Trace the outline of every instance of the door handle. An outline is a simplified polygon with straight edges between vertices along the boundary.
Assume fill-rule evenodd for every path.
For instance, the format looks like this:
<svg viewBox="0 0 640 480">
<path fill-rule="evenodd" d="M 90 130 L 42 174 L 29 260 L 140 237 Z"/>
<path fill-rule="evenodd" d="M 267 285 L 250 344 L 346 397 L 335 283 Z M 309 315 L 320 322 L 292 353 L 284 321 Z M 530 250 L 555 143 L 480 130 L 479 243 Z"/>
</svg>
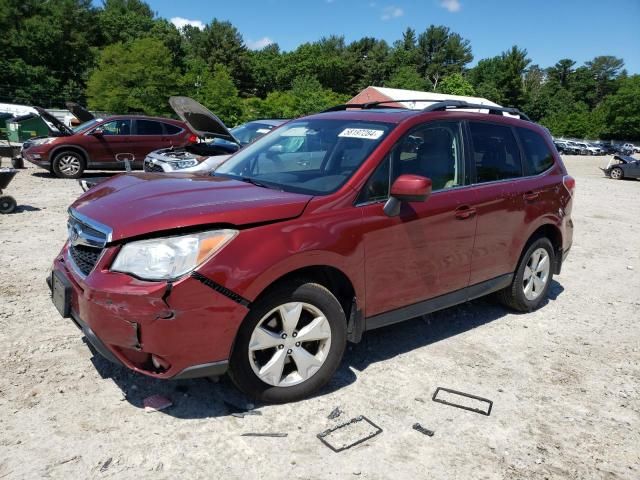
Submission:
<svg viewBox="0 0 640 480">
<path fill-rule="evenodd" d="M 455 217 L 460 220 L 468 219 L 469 218 L 473 217 L 476 213 L 476 209 L 466 205 L 465 205 L 458 207 L 455 211 Z"/>
<path fill-rule="evenodd" d="M 540 195 L 539 192 L 529 191 L 530 192 L 526 192 L 523 196 L 525 201 L 532 202 L 538 199 Z"/>
</svg>

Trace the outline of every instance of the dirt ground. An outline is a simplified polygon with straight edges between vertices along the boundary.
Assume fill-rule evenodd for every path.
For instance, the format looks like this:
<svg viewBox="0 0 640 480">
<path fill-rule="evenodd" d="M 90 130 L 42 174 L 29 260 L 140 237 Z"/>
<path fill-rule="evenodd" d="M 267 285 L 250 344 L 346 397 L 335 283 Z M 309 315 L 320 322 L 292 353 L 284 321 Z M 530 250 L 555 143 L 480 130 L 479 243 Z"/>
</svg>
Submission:
<svg viewBox="0 0 640 480">
<path fill-rule="evenodd" d="M 577 179 L 574 246 L 560 276 L 555 279 L 548 304 L 533 314 L 514 314 L 484 299 L 367 334 L 362 343 L 350 347 L 340 369 L 328 388 L 309 400 L 283 406 L 257 405 L 258 415 L 236 418 L 224 402 L 243 405 L 247 402 L 224 377 L 218 384 L 203 379 L 177 382 L 157 381 L 126 371 L 92 355 L 72 322 L 60 318 L 50 300 L 45 280 L 51 262 L 66 238 L 66 208 L 81 191 L 76 181 L 58 180 L 32 167 L 20 172 L 8 190 L 19 201 L 19 212 L 0 218 L 0 478 L 299 478 L 322 479 L 330 478 L 589 479 L 640 479 L 640 182 L 606 180 L 598 169 L 604 157 L 566 157 L 567 168 Z M 363 414 L 384 429 L 379 436 L 343 453 L 333 453 L 316 438 L 316 433 Z M 493 399 L 490 417 L 433 402 L 430 398 L 438 385 Z M 163 412 L 145 413 L 142 400 L 152 394 L 167 395 L 175 404 Z M 286 438 L 240 437 L 244 432 L 285 432 Z M 436 432 L 431 438 L 411 428 L 415 421 Z M 345 412 L 334 420 L 326 418 L 336 406 Z"/>
</svg>

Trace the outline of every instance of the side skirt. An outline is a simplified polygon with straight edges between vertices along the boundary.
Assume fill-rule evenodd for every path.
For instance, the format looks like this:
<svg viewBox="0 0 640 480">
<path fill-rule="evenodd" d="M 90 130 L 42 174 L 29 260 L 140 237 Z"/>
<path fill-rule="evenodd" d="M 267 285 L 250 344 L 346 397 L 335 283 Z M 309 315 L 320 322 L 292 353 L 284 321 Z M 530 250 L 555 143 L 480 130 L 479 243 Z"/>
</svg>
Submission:
<svg viewBox="0 0 640 480">
<path fill-rule="evenodd" d="M 479 283 L 447 294 L 394 310 L 366 318 L 365 323 L 365 330 L 371 330 L 411 319 L 423 315 L 454 306 L 489 294 L 507 287 L 511 284 L 513 278 L 513 274 L 505 274 L 490 280 Z"/>
</svg>

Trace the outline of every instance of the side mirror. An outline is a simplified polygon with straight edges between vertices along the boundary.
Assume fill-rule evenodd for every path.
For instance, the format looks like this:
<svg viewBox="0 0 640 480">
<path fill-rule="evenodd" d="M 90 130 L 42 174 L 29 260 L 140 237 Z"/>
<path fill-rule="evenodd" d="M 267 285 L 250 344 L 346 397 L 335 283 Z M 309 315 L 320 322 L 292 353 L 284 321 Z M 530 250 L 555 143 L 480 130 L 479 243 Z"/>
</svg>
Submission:
<svg viewBox="0 0 640 480">
<path fill-rule="evenodd" d="M 384 207 L 384 211 L 387 216 L 395 216 L 399 215 L 402 202 L 423 202 L 427 200 L 432 191 L 432 182 L 429 178 L 416 175 L 405 174 L 398 177 L 391 186 L 390 196 Z"/>
<path fill-rule="evenodd" d="M 104 131 L 98 127 L 91 132 L 91 135 L 98 137 L 104 136 L 103 135 Z"/>
</svg>

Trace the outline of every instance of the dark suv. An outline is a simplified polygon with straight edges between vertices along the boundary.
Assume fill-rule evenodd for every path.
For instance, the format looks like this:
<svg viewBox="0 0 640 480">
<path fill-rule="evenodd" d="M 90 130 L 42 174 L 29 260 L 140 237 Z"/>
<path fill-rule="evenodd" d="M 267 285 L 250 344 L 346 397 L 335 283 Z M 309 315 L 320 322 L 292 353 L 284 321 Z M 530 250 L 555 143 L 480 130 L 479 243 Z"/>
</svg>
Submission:
<svg viewBox="0 0 640 480">
<path fill-rule="evenodd" d="M 24 159 L 53 173 L 60 178 L 80 178 L 86 169 L 124 170 L 125 166 L 124 160 L 130 160 L 135 168 L 142 168 L 144 159 L 149 152 L 162 148 L 181 147 L 198 139 L 182 122 L 165 118 L 138 116 L 114 116 L 103 119 L 92 119 L 72 129 L 65 125 L 43 109 L 39 109 L 40 115 L 57 129 L 59 135 L 43 138 L 32 139 L 24 144 L 21 154 Z"/>
<path fill-rule="evenodd" d="M 572 244 L 572 199 L 575 183 L 566 171 L 547 131 L 532 122 L 502 115 L 517 110 L 492 107 L 490 113 L 459 111 L 487 107 L 447 101 L 434 104 L 422 111 L 380 108 L 376 104 L 340 106 L 327 112 L 293 120 L 238 152 L 209 175 L 137 173 L 117 176 L 82 195 L 69 209 L 69 238 L 54 262 L 50 282 L 53 302 L 64 317 L 70 317 L 97 351 L 115 363 L 156 378 L 188 378 L 229 373 L 239 389 L 264 401 L 283 402 L 303 398 L 326 384 L 340 363 L 347 341 L 358 342 L 365 331 L 399 322 L 495 292 L 508 307 L 529 312 L 544 304 L 554 274 L 558 274 Z"/>
</svg>

